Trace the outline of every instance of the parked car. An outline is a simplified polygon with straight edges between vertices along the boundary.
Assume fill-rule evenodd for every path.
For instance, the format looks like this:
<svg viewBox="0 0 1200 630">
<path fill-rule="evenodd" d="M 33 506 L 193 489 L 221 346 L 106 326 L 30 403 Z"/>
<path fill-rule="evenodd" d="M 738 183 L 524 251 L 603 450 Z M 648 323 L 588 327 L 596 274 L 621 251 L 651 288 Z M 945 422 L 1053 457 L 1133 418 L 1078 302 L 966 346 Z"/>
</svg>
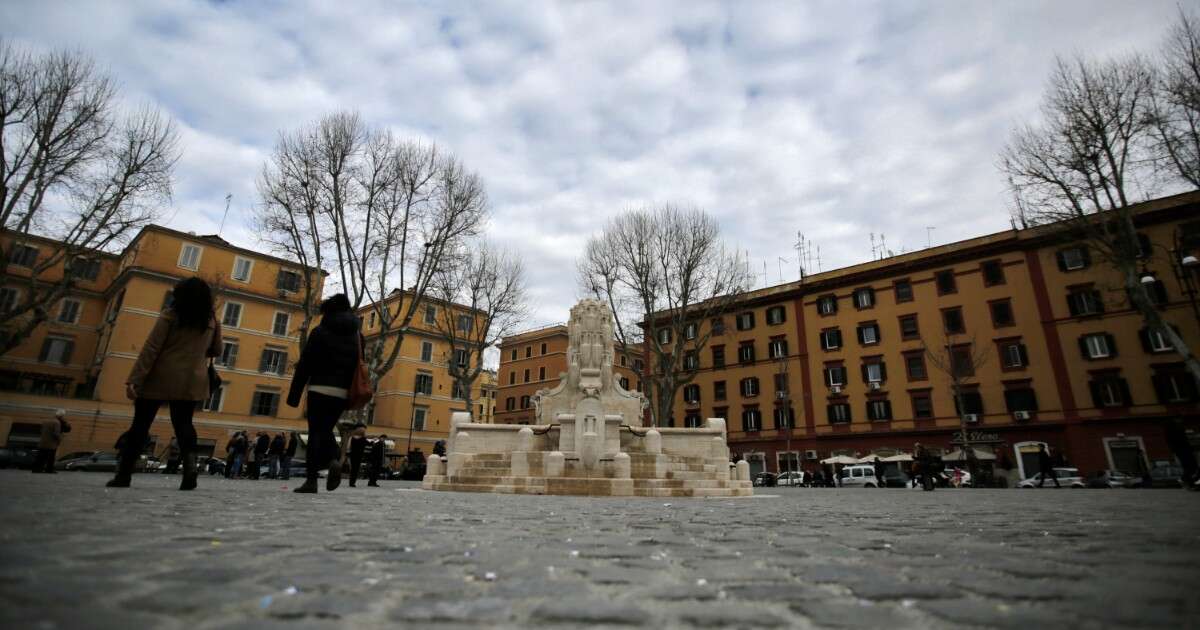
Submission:
<svg viewBox="0 0 1200 630">
<path fill-rule="evenodd" d="M 752 482 L 753 486 L 766 487 L 772 487 L 776 486 L 777 478 L 775 474 L 767 472 L 761 472 L 753 477 Z"/>
<path fill-rule="evenodd" d="M 13 447 L 0 448 L 0 468 L 7 468 L 32 469 L 33 463 L 36 456 L 36 450 L 31 448 Z"/>
<path fill-rule="evenodd" d="M 99 451 L 88 457 L 70 462 L 66 465 L 65 470 L 78 471 L 87 471 L 116 472 L 118 463 L 118 457 L 116 453 L 105 451 Z"/>
<path fill-rule="evenodd" d="M 1172 488 L 1177 489 L 1182 486 L 1181 479 L 1183 475 L 1183 471 L 1182 467 L 1176 466 L 1161 466 L 1150 469 L 1151 484 L 1149 488 Z M 1133 478 L 1127 487 L 1136 488 L 1146 488 L 1145 484 L 1142 478 Z"/>
<path fill-rule="evenodd" d="M 788 472 L 780 473 L 776 479 L 776 485 L 783 486 L 803 486 L 806 480 L 806 475 L 799 471 Z"/>
<path fill-rule="evenodd" d="M 1063 487 L 1080 488 L 1085 488 L 1086 485 L 1077 468 L 1055 467 L 1054 469 L 1059 485 Z M 1018 488 L 1036 488 L 1043 477 L 1040 472 L 1018 483 Z M 1046 482 L 1049 486 L 1044 485 L 1041 487 L 1055 487 L 1053 480 L 1047 478 Z"/>
<path fill-rule="evenodd" d="M 1136 483 L 1140 483 L 1140 479 L 1124 473 L 1120 471 L 1110 470 L 1103 470 L 1088 479 L 1086 483 L 1088 488 L 1116 488 L 1133 487 L 1132 484 Z"/>
<path fill-rule="evenodd" d="M 860 464 L 843 467 L 839 473 L 840 483 L 842 487 L 854 487 L 877 488 L 879 484 L 875 476 L 874 464 Z M 887 478 L 883 477 L 886 484 Z"/>
<path fill-rule="evenodd" d="M 89 459 L 100 451 L 81 451 L 79 452 L 74 452 L 59 458 L 55 465 L 56 470 L 64 471 L 77 470 L 82 470 L 78 466 Z"/>
</svg>

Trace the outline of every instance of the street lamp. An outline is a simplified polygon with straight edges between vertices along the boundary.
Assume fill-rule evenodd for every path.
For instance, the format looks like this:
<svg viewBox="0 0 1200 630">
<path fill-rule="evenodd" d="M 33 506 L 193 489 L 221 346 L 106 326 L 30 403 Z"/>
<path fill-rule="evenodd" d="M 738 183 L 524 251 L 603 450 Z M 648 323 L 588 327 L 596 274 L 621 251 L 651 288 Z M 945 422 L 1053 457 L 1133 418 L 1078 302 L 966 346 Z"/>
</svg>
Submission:
<svg viewBox="0 0 1200 630">
<path fill-rule="evenodd" d="M 1200 259 L 1195 255 L 1186 251 L 1183 237 L 1181 231 L 1177 228 L 1174 232 L 1174 247 L 1171 253 L 1171 268 L 1182 291 L 1188 298 L 1196 319 L 1200 322 L 1200 306 L 1197 301 L 1197 294 L 1196 279 L 1197 271 L 1200 267 Z"/>
<path fill-rule="evenodd" d="M 414 382 L 411 408 L 410 413 L 410 422 L 407 441 L 406 454 L 412 451 L 411 444 L 415 419 L 416 401 L 421 375 L 419 372 L 414 378 Z"/>
</svg>

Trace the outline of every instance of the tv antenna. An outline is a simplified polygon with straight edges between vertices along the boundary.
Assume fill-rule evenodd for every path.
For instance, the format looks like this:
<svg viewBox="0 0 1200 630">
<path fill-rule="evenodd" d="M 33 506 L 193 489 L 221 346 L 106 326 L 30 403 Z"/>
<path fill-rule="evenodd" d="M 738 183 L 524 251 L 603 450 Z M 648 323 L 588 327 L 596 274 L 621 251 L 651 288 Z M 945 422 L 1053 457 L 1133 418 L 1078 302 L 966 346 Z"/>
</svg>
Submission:
<svg viewBox="0 0 1200 630">
<path fill-rule="evenodd" d="M 232 193 L 227 193 L 225 197 L 225 208 L 218 232 L 219 236 L 223 231 L 223 227 L 229 211 L 232 198 Z"/>
<path fill-rule="evenodd" d="M 937 228 L 933 226 L 926 226 L 927 238 L 927 248 L 931 248 L 931 232 Z"/>
</svg>

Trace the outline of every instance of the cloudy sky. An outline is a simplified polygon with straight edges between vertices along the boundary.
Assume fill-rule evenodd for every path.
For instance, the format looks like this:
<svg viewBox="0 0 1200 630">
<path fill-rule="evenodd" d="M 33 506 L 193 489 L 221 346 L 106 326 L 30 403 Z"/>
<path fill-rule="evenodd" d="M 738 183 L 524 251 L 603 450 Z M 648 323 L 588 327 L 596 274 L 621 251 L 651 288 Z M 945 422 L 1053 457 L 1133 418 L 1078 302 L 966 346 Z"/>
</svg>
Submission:
<svg viewBox="0 0 1200 630">
<path fill-rule="evenodd" d="M 587 237 L 622 208 L 666 201 L 702 207 L 718 217 L 728 242 L 749 252 L 761 286 L 797 278 L 796 232 L 819 246 L 823 270 L 871 259 L 870 233 L 885 235 L 887 247 L 897 253 L 1008 228 L 1008 205 L 994 159 L 1012 125 L 1033 117 L 1054 54 L 1110 55 L 1156 48 L 1176 10 L 1175 2 L 565 2 L 199 2 L 56 1 L 0 3 L 0 36 L 35 51 L 68 46 L 93 56 L 117 78 L 128 101 L 155 103 L 173 116 L 182 130 L 183 149 L 168 225 L 207 234 L 218 231 L 227 192 L 234 201 L 221 235 L 238 245 L 257 247 L 247 216 L 257 202 L 254 181 L 279 131 L 290 130 L 338 109 L 357 109 L 369 122 L 452 151 L 485 179 L 493 207 L 489 237 L 518 250 L 526 258 L 533 295 L 533 325 L 564 320 L 577 296 L 573 264 Z"/>
</svg>

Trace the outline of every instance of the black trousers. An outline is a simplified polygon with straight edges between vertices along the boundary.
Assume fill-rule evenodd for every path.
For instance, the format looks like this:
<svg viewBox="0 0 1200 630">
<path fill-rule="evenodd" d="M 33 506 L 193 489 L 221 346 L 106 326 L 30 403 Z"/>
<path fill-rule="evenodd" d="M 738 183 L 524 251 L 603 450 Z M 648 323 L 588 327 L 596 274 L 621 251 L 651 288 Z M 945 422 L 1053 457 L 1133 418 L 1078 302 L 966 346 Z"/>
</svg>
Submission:
<svg viewBox="0 0 1200 630">
<path fill-rule="evenodd" d="M 372 460 L 369 465 L 369 485 L 377 485 L 377 481 L 382 467 L 382 463 Z"/>
<path fill-rule="evenodd" d="M 351 486 L 355 485 L 361 467 L 363 455 L 360 453 L 355 454 L 352 450 L 349 455 L 350 459 L 350 478 L 349 483 Z"/>
<path fill-rule="evenodd" d="M 315 480 L 318 476 L 318 472 L 339 457 L 339 450 L 334 435 L 334 429 L 338 420 L 346 408 L 346 399 L 308 391 L 307 398 L 307 414 L 309 441 L 306 462 L 307 479 Z"/>
<path fill-rule="evenodd" d="M 1046 480 L 1048 478 L 1053 480 L 1056 487 L 1061 487 L 1058 481 L 1056 473 L 1053 468 L 1041 470 L 1042 476 L 1039 481 L 1038 487 L 1042 487 Z"/>
<path fill-rule="evenodd" d="M 193 415 L 199 401 L 164 401 L 138 398 L 134 402 L 134 417 L 121 452 L 121 470 L 126 473 L 132 471 L 140 456 L 146 442 L 149 430 L 159 409 L 164 403 L 168 405 L 174 432 L 179 446 L 181 458 L 195 451 L 197 437 L 193 424 Z"/>
<path fill-rule="evenodd" d="M 260 471 L 262 460 L 260 456 L 255 452 L 253 455 L 252 461 L 249 467 L 249 478 L 255 480 L 260 479 Z"/>
<path fill-rule="evenodd" d="M 50 473 L 54 472 L 54 468 L 56 449 L 50 449 L 38 448 L 36 453 L 31 472 L 36 473 L 44 472 L 45 473 Z"/>
</svg>

